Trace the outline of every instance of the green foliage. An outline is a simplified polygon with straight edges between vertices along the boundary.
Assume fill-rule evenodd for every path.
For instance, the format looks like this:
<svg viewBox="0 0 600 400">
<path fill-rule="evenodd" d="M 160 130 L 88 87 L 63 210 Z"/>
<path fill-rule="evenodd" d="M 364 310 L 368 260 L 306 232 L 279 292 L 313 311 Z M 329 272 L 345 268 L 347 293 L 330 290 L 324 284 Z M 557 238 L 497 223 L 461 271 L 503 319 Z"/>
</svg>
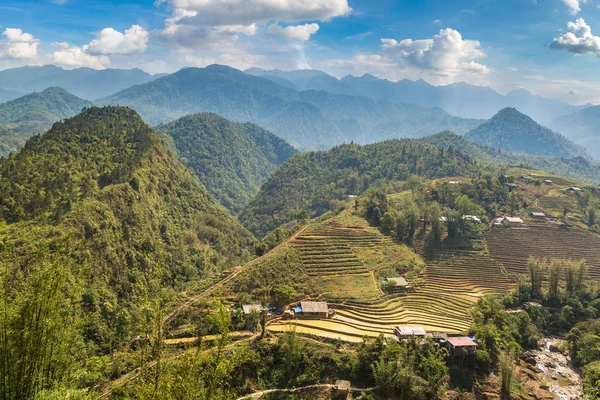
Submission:
<svg viewBox="0 0 600 400">
<path fill-rule="evenodd" d="M 84 108 L 89 107 L 93 104 L 77 97 L 60 88 L 55 87 L 51 87 L 41 92 L 29 94 L 20 98 L 1 104 L 0 105 L 0 125 L 9 126 L 14 133 L 22 135 L 39 134 L 50 128 L 54 123 L 62 119 L 69 118 L 79 113 Z"/>
<path fill-rule="evenodd" d="M 179 155 L 194 172 L 210 193 L 223 205 L 235 213 L 239 212 L 254 196 L 275 168 L 298 152 L 283 140 L 256 125 L 248 123 L 233 123 L 215 114 L 195 114 L 156 128 L 172 139 Z"/>
<path fill-rule="evenodd" d="M 419 169 L 423 175 L 430 178 L 458 175 L 468 175 L 473 168 L 474 163 L 470 158 L 455 152 L 448 154 L 442 159 L 438 149 L 409 140 L 394 140 L 365 146 L 351 145 L 343 145 L 326 152 L 303 153 L 290 159 L 274 172 L 253 201 L 243 211 L 240 218 L 249 229 L 258 234 L 263 234 L 286 222 L 291 221 L 299 210 L 307 210 L 310 216 L 314 217 L 334 208 L 337 200 L 342 200 L 348 195 L 354 195 L 363 193 L 376 182 L 381 185 L 387 182 L 405 181 Z M 362 184 L 357 186 L 357 176 Z M 380 210 L 381 216 L 385 215 L 385 210 Z"/>
</svg>

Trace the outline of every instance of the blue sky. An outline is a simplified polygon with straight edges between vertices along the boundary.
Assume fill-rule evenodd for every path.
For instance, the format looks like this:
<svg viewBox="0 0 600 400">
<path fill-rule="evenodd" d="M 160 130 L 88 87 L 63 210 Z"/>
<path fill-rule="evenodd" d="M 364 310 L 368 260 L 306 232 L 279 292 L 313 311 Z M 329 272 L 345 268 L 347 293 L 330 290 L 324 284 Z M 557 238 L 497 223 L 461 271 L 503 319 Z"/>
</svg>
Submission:
<svg viewBox="0 0 600 400">
<path fill-rule="evenodd" d="M 87 66 L 94 68 L 141 68 L 152 73 L 175 71 L 184 66 L 203 66 L 215 63 L 226 64 L 242 69 L 253 67 L 289 69 L 306 68 L 321 69 L 337 76 L 371 74 L 391 80 L 422 79 L 437 85 L 462 81 L 491 87 L 503 93 L 521 87 L 543 96 L 563 99 L 572 103 L 600 102 L 600 0 L 463 0 L 459 1 L 409 0 L 192 0 L 124 1 L 58 0 L 14 1 L 0 0 L 0 69 L 24 65 L 56 64 L 68 68 Z"/>
</svg>

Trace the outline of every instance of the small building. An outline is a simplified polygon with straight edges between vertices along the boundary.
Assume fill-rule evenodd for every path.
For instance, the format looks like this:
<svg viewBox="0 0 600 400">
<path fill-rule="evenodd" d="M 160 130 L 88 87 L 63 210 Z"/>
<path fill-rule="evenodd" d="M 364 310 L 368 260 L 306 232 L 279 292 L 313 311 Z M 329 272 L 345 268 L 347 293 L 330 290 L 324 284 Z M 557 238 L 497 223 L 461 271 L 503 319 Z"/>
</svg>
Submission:
<svg viewBox="0 0 600 400">
<path fill-rule="evenodd" d="M 455 357 L 459 357 L 465 355 L 473 355 L 477 349 L 477 345 L 475 341 L 468 337 L 447 337 L 446 344 L 451 356 Z"/>
<path fill-rule="evenodd" d="M 351 382 L 346 380 L 336 380 L 335 383 L 334 387 L 334 391 L 335 395 L 340 396 L 348 395 L 350 393 L 351 389 Z"/>
<path fill-rule="evenodd" d="M 410 287 L 409 283 L 407 281 L 404 277 L 392 277 L 388 278 L 385 278 L 382 282 L 385 288 L 390 291 L 395 292 L 397 292 L 404 291 Z"/>
<path fill-rule="evenodd" d="M 300 305 L 301 311 L 298 316 L 305 318 L 319 319 L 320 318 L 324 319 L 328 318 L 329 312 L 328 306 L 326 302 L 318 302 L 303 301 Z"/>
<path fill-rule="evenodd" d="M 480 224 L 482 223 L 481 219 L 476 216 L 472 215 L 464 215 L 462 218 L 463 220 L 468 221 L 474 222 L 476 224 Z"/>
<path fill-rule="evenodd" d="M 249 315 L 255 312 L 260 313 L 264 311 L 266 307 L 264 307 L 259 304 L 253 304 L 251 305 L 242 305 L 242 308 L 244 315 Z"/>
<path fill-rule="evenodd" d="M 394 331 L 395 335 L 400 340 L 410 339 L 408 338 L 415 337 L 424 338 L 427 334 L 423 327 L 419 326 L 397 326 Z"/>
<path fill-rule="evenodd" d="M 500 217 L 495 220 L 494 225 L 494 226 L 507 227 L 521 227 L 525 226 L 524 222 L 521 218 L 517 217 Z"/>
<path fill-rule="evenodd" d="M 546 220 L 547 216 L 542 212 L 531 212 L 529 216 L 531 217 L 529 218 L 540 220 Z"/>
</svg>

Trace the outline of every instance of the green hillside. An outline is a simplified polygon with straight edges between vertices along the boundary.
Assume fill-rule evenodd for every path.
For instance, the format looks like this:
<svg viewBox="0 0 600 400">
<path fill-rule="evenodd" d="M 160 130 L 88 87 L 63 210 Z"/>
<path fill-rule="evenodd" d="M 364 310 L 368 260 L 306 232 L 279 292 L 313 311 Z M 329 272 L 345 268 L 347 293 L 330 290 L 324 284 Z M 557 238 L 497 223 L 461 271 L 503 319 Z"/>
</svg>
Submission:
<svg viewBox="0 0 600 400">
<path fill-rule="evenodd" d="M 157 317 L 154 313 L 155 305 L 171 300 L 175 289 L 182 289 L 192 280 L 197 282 L 248 259 L 253 238 L 227 211 L 211 199 L 204 188 L 168 150 L 136 113 L 126 108 L 109 107 L 85 109 L 79 116 L 57 124 L 46 134 L 31 139 L 21 151 L 0 161 L 0 256 L 3 267 L 0 283 L 3 293 L 0 345 L 4 355 L 0 364 L 3 375 L 9 377 L 9 386 L 0 389 L 10 399 L 34 398 L 37 391 L 66 380 L 69 385 L 86 385 L 93 376 L 95 356 L 113 351 L 138 335 L 147 335 Z M 23 367 L 31 370 L 23 375 Z"/>
<path fill-rule="evenodd" d="M 279 226 L 294 219 L 297 213 L 305 211 L 313 217 L 335 208 L 338 200 L 347 199 L 347 195 L 357 195 L 363 193 L 372 185 L 395 181 L 403 181 L 413 174 L 420 174 L 431 178 L 458 175 L 469 175 L 473 166 L 472 158 L 453 151 L 447 151 L 443 154 L 439 149 L 411 140 L 392 140 L 363 146 L 350 144 L 336 147 L 326 152 L 318 152 L 304 153 L 290 159 L 275 171 L 255 198 L 240 215 L 241 222 L 257 235 L 262 235 Z"/>
<path fill-rule="evenodd" d="M 73 95 L 60 88 L 53 87 L 40 92 L 30 94 L 0 105 L 0 124 L 9 127 L 14 133 L 21 134 L 32 134 L 41 133 L 50 128 L 52 124 L 62 119 L 71 117 L 79 113 L 83 108 L 91 106 L 92 104 Z"/>
<path fill-rule="evenodd" d="M 550 130 L 538 124 L 532 119 L 513 108 L 505 108 L 490 119 L 466 134 L 467 139 L 506 151 L 517 153 L 524 153 L 534 155 L 564 157 L 568 158 L 586 155 L 585 151 L 565 137 Z"/>
<path fill-rule="evenodd" d="M 157 128 L 172 139 L 179 154 L 187 165 L 193 170 L 210 193 L 222 204 L 235 213 L 239 212 L 254 196 L 275 168 L 298 152 L 282 139 L 251 123 L 234 123 L 215 114 L 204 113 L 185 117 L 166 125 L 162 125 Z"/>
</svg>

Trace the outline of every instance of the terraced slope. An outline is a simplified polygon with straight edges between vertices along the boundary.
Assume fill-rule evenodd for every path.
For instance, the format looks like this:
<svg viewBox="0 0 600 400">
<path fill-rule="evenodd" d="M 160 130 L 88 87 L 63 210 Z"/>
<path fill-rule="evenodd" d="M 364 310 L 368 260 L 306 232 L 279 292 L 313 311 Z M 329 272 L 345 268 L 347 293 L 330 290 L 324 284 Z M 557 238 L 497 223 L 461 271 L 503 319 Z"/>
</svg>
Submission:
<svg viewBox="0 0 600 400">
<path fill-rule="evenodd" d="M 365 336 L 393 335 L 394 327 L 398 325 L 419 325 L 429 331 L 455 333 L 466 332 L 472 322 L 470 309 L 482 295 L 505 292 L 514 283 L 498 262 L 479 252 L 456 251 L 440 249 L 425 251 L 425 268 L 422 260 L 405 246 L 398 244 L 367 225 L 365 221 L 355 216 L 346 216 L 308 229 L 290 243 L 300 254 L 305 269 L 310 276 L 318 282 L 327 282 L 320 286 L 330 288 L 329 292 L 320 293 L 320 298 L 329 302 L 330 308 L 335 310 L 335 315 L 327 320 L 302 320 L 284 321 L 270 325 L 269 329 L 273 331 L 285 331 L 294 325 L 301 334 L 359 342 Z M 384 294 L 378 287 L 377 280 L 384 276 L 390 265 L 398 262 L 412 265 L 408 280 L 412 282 L 421 277 L 424 282 L 407 294 Z M 350 279 L 353 285 L 344 282 Z"/>
<path fill-rule="evenodd" d="M 551 258 L 580 260 L 585 259 L 589 268 L 589 275 L 594 278 L 600 279 L 600 235 L 578 229 L 559 229 L 548 226 L 533 226 L 527 229 L 493 229 L 486 235 L 486 239 L 491 257 L 501 263 L 510 274 L 526 274 L 527 260 L 530 256 Z"/>
</svg>

